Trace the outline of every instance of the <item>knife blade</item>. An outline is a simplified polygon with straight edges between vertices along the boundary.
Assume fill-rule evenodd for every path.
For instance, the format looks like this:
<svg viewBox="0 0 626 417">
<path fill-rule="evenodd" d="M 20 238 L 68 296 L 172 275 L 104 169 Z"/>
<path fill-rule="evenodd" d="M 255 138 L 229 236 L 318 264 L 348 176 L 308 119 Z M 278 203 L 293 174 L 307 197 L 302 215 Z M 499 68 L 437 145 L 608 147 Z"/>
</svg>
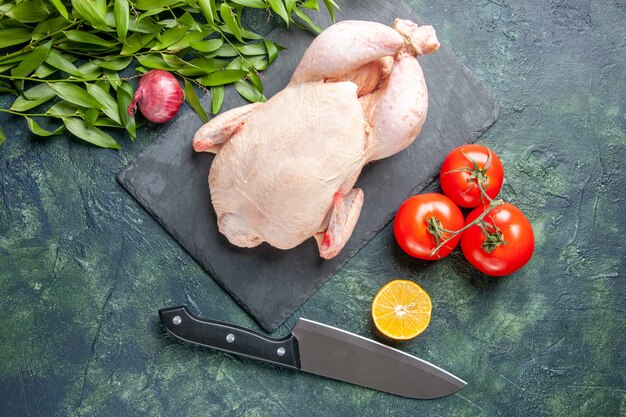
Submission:
<svg viewBox="0 0 626 417">
<path fill-rule="evenodd" d="M 279 339 L 271 338 L 251 330 L 231 324 L 197 317 L 190 312 L 186 306 L 159 309 L 159 316 L 165 328 L 173 335 L 183 341 L 265 361 L 287 367 L 367 387 L 406 397 L 420 399 L 432 399 L 452 394 L 465 386 L 466 382 L 446 371 L 428 362 L 383 344 L 331 326 L 300 318 L 288 336 Z"/>
</svg>

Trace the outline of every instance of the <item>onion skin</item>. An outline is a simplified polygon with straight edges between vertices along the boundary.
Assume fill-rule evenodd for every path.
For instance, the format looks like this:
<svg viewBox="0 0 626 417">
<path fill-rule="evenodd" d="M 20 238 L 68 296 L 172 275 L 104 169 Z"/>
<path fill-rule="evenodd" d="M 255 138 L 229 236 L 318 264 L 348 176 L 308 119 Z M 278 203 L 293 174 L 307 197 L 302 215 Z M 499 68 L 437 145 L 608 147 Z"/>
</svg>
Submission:
<svg viewBox="0 0 626 417">
<path fill-rule="evenodd" d="M 136 104 L 140 111 L 145 118 L 153 122 L 160 123 L 164 123 L 172 119 L 176 114 L 185 99 L 185 95 L 176 78 L 168 72 L 163 70 L 156 69 L 150 71 L 141 77 L 136 91 L 133 100 L 128 108 L 128 114 L 133 116 Z"/>
</svg>

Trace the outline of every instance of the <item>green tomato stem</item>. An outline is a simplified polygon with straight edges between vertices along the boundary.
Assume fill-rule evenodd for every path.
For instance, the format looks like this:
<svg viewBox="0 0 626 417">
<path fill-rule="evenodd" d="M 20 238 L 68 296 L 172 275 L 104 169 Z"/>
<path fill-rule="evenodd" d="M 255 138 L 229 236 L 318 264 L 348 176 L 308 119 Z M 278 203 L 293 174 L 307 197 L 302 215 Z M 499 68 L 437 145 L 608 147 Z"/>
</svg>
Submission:
<svg viewBox="0 0 626 417">
<path fill-rule="evenodd" d="M 489 207 L 474 220 L 466 225 L 462 228 L 456 231 L 452 231 L 450 236 L 441 242 L 430 254 L 430 256 L 434 256 L 439 250 L 458 235 L 464 231 L 475 225 L 480 224 L 485 217 L 495 208 L 504 204 L 504 200 L 491 200 Z"/>
</svg>

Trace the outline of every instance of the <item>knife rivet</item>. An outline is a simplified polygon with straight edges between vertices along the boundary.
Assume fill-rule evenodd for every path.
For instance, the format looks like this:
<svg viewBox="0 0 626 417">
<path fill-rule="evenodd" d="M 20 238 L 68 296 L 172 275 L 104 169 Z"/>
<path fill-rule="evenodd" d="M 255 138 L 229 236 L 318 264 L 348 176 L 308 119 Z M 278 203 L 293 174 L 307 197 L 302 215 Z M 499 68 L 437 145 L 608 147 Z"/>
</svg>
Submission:
<svg viewBox="0 0 626 417">
<path fill-rule="evenodd" d="M 226 340 L 229 344 L 230 343 L 234 342 L 235 338 L 234 334 L 231 333 L 226 336 Z"/>
<path fill-rule="evenodd" d="M 181 317 L 177 315 L 173 319 L 173 324 L 175 325 L 179 325 L 182 321 Z"/>
<path fill-rule="evenodd" d="M 285 348 L 283 347 L 281 347 L 277 349 L 277 355 L 281 357 L 285 355 Z"/>
</svg>

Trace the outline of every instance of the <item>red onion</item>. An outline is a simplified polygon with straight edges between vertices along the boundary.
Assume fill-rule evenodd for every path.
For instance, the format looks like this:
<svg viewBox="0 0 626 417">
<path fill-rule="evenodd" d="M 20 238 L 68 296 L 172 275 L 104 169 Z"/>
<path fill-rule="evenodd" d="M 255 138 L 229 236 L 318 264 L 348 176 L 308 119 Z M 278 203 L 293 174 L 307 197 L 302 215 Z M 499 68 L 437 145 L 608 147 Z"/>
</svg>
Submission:
<svg viewBox="0 0 626 417">
<path fill-rule="evenodd" d="M 171 74 L 164 70 L 155 69 L 148 72 L 140 78 L 139 84 L 132 101 L 128 108 L 128 114 L 133 116 L 136 103 L 141 112 L 148 120 L 158 123 L 163 123 L 168 121 L 174 117 L 183 102 L 185 98 L 184 94 L 176 78 Z"/>
</svg>

